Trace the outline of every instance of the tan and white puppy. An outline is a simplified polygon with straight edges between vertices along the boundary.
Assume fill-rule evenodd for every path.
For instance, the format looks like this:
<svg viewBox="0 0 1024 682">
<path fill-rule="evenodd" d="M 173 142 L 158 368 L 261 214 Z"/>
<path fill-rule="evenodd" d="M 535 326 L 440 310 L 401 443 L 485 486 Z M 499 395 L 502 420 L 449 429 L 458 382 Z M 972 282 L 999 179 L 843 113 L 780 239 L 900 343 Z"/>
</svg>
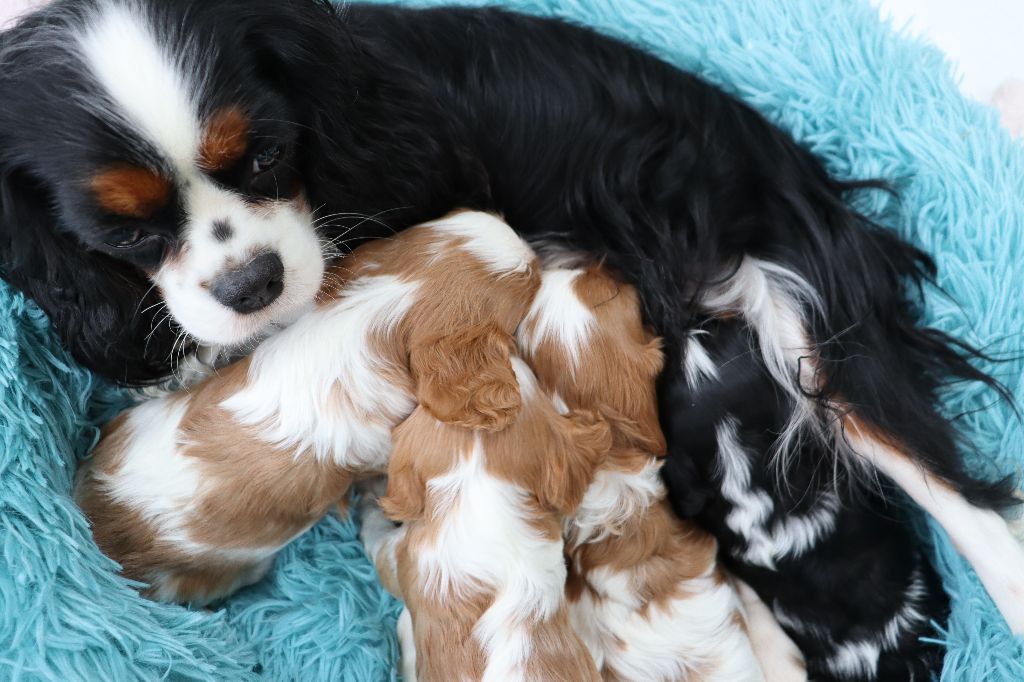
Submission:
<svg viewBox="0 0 1024 682">
<path fill-rule="evenodd" d="M 538 288 L 539 276 L 533 252 L 506 224 L 489 214 L 461 212 L 362 247 L 326 274 L 317 307 L 243 359 L 189 389 L 137 405 L 112 422 L 76 481 L 75 498 L 91 521 L 99 548 L 122 565 L 125 576 L 150 584 L 147 593 L 157 599 L 204 604 L 261 578 L 278 550 L 343 500 L 353 478 L 386 469 L 391 450 L 392 429 L 419 404 L 439 418 L 473 427 L 500 428 L 519 410 L 519 395 L 509 358 L 513 334 Z"/>
<path fill-rule="evenodd" d="M 600 679 L 594 662 L 570 623 L 565 594 L 566 573 L 561 526 L 563 518 L 573 513 L 612 443 L 606 422 L 589 412 L 560 413 L 550 395 L 540 390 L 530 369 L 518 358 L 512 360 L 521 393 L 522 411 L 505 429 L 491 433 L 443 424 L 420 407 L 396 429 L 386 496 L 379 501 L 388 518 L 405 523 L 397 530 L 382 522 L 367 495 L 363 533 L 386 587 L 406 602 L 414 642 L 402 641 L 405 674 L 421 681 L 476 680 L 507 682 L 522 680 L 575 682 Z"/>
<path fill-rule="evenodd" d="M 612 428 L 613 447 L 575 514 L 567 519 L 566 536 L 570 570 L 568 590 L 572 620 L 606 679 L 651 682 L 662 680 L 717 680 L 733 682 L 764 679 L 747 633 L 740 598 L 716 561 L 717 543 L 710 534 L 674 515 L 659 476 L 665 444 L 658 420 L 656 380 L 663 363 L 660 340 L 644 326 L 635 289 L 617 281 L 604 268 L 594 265 L 573 266 L 563 258 L 545 268 L 539 293 L 518 333 L 520 352 L 536 373 L 542 388 L 559 396 L 569 409 L 591 410 L 605 418 Z M 787 679 L 800 679 L 799 669 Z"/>
</svg>

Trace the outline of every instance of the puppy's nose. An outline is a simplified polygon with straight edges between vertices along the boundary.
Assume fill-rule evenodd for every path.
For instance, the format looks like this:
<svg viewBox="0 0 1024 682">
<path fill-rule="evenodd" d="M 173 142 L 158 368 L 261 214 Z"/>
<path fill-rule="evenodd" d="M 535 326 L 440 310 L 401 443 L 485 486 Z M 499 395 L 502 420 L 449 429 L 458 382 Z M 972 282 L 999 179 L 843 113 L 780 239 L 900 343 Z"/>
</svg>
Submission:
<svg viewBox="0 0 1024 682">
<path fill-rule="evenodd" d="M 283 289 L 283 264 L 278 254 L 274 252 L 267 252 L 258 256 L 239 268 L 222 274 L 210 286 L 211 293 L 218 302 L 242 314 L 252 313 L 267 307 L 279 296 Z"/>
</svg>

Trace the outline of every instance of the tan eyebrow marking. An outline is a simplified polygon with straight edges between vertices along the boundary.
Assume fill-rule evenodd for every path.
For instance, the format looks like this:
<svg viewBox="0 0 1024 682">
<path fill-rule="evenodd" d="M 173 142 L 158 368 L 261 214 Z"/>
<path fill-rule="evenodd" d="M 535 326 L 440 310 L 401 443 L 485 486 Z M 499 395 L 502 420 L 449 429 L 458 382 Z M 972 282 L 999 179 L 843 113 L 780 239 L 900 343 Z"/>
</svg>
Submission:
<svg viewBox="0 0 1024 682">
<path fill-rule="evenodd" d="M 207 121 L 198 154 L 198 166 L 207 172 L 216 172 L 228 169 L 244 155 L 248 146 L 249 138 L 250 121 L 238 107 L 232 106 L 218 109 Z"/>
<path fill-rule="evenodd" d="M 119 165 L 99 172 L 92 177 L 89 184 L 99 204 L 112 213 L 131 218 L 146 218 L 165 206 L 170 198 L 171 190 L 171 181 L 148 168 L 126 165 Z"/>
</svg>

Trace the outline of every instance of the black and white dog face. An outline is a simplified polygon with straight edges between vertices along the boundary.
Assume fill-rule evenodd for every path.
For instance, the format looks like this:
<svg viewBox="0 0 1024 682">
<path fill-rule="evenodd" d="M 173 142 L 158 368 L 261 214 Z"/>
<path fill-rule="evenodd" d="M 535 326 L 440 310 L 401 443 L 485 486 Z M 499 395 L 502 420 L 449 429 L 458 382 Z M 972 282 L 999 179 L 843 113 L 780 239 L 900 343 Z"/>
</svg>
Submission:
<svg viewBox="0 0 1024 682">
<path fill-rule="evenodd" d="M 48 7 L 0 37 L 0 253 L 5 276 L 39 301 L 80 359 L 105 371 L 102 347 L 123 346 L 126 368 L 111 367 L 109 374 L 132 381 L 158 375 L 167 339 L 181 337 L 209 344 L 237 346 L 296 316 L 311 303 L 319 287 L 327 254 L 314 226 L 314 212 L 302 161 L 305 126 L 295 101 L 281 85 L 289 72 L 270 40 L 263 41 L 259 29 L 275 19 L 261 7 L 247 13 L 242 3 L 148 2 L 141 0 L 73 0 Z M 142 350 L 160 332 L 150 357 Z M 156 329 L 174 324 L 173 335 Z"/>
<path fill-rule="evenodd" d="M 243 60 L 221 60 L 202 51 L 221 48 L 198 44 L 205 36 L 177 36 L 156 29 L 159 18 L 131 5 L 101 4 L 88 16 L 69 47 L 85 66 L 82 101 L 95 135 L 97 127 L 113 138 L 104 146 L 106 158 L 78 158 L 63 167 L 81 168 L 82 174 L 70 189 L 68 214 L 93 216 L 80 234 L 88 246 L 139 266 L 162 292 L 171 316 L 193 337 L 205 343 L 234 345 L 245 341 L 270 324 L 292 316 L 313 299 L 322 275 L 322 257 L 299 174 L 293 163 L 296 140 L 293 116 L 282 97 L 268 88 L 233 88 L 230 84 L 252 82 L 256 75 Z"/>
<path fill-rule="evenodd" d="M 297 316 L 316 296 L 326 259 L 364 239 L 381 237 L 459 206 L 482 206 L 491 192 L 486 171 L 466 160 L 451 112 L 424 83 L 424 75 L 395 63 L 377 20 L 323 0 L 56 0 L 0 35 L 0 275 L 38 302 L 77 361 L 115 381 L 136 385 L 168 377 L 183 352 L 200 344 L 238 346 Z"/>
</svg>

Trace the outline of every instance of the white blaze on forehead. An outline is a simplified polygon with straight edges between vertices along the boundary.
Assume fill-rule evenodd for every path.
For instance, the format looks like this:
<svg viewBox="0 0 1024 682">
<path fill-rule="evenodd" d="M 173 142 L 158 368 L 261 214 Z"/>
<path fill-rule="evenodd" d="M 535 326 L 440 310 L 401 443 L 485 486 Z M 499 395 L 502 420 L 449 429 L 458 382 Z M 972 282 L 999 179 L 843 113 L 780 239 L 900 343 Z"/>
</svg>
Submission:
<svg viewBox="0 0 1024 682">
<path fill-rule="evenodd" d="M 551 269 L 543 272 L 541 285 L 519 334 L 519 346 L 531 356 L 536 354 L 541 343 L 548 341 L 559 344 L 569 357 L 573 370 L 579 366 L 581 354 L 596 323 L 593 311 L 577 296 L 574 285 L 577 278 L 583 274 L 582 270 Z"/>
<path fill-rule="evenodd" d="M 189 167 L 193 163 L 200 141 L 199 119 L 188 78 L 184 74 L 182 57 L 173 55 L 160 43 L 142 8 L 135 4 L 103 3 L 78 40 L 83 58 L 99 84 L 116 107 L 113 113 L 138 130 L 179 168 Z"/>
</svg>

